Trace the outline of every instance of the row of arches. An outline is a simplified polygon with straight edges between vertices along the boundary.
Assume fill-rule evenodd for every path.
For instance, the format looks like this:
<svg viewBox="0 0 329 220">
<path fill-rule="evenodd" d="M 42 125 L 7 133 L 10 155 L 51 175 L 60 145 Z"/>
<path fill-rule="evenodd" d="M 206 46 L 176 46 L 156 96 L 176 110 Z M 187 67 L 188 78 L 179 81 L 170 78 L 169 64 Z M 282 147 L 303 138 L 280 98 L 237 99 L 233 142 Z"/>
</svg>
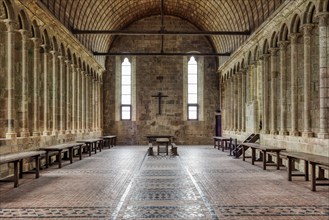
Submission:
<svg viewBox="0 0 329 220">
<path fill-rule="evenodd" d="M 294 9 L 287 20 L 280 18 L 281 23 L 274 28 L 264 28 L 261 34 L 253 39 L 256 43 L 249 47 L 248 51 L 230 62 L 222 71 L 222 107 L 227 116 L 225 120 L 224 130 L 233 131 L 261 132 L 265 133 L 297 136 L 301 135 L 309 137 L 316 136 L 322 138 L 328 138 L 329 132 L 329 123 L 325 115 L 329 115 L 328 98 L 325 92 L 328 69 L 328 25 L 329 15 L 328 0 L 320 0 L 316 1 L 309 1 Z M 236 104 L 229 101 L 232 97 L 236 99 Z"/>
<path fill-rule="evenodd" d="M 70 45 L 56 32 L 56 28 L 51 25 L 43 25 L 44 21 L 34 17 L 32 22 L 22 3 L 11 0 L 2 0 L 0 7 L 0 33 L 1 39 L 0 50 L 4 52 L 0 54 L 1 72 L 0 97 L 2 105 L 0 109 L 4 113 L 0 117 L 0 136 L 9 138 L 45 135 L 50 135 L 97 131 L 101 129 L 101 101 L 102 71 L 94 60 L 84 57 L 80 51 L 76 51 L 74 45 Z"/>
</svg>

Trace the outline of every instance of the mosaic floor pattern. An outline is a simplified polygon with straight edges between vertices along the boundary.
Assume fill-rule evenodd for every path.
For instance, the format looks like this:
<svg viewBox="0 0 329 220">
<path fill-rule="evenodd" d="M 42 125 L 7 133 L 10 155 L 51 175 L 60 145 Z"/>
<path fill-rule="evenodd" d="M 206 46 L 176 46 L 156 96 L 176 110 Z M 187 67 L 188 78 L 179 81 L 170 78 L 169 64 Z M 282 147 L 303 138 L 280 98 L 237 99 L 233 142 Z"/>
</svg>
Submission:
<svg viewBox="0 0 329 220">
<path fill-rule="evenodd" d="M 288 183 L 286 179 L 286 171 L 271 169 L 263 171 L 260 166 L 255 166 L 241 160 L 228 157 L 226 152 L 217 151 L 211 146 L 179 146 L 179 157 L 159 156 L 149 157 L 146 152 L 147 146 L 119 146 L 101 152 L 71 164 L 65 163 L 62 170 L 53 165 L 50 169 L 42 170 L 40 179 L 34 179 L 32 175 L 23 178 L 18 188 L 13 188 L 12 183 L 0 183 L 0 219 L 150 219 L 197 219 L 202 220 L 231 219 L 245 220 L 249 219 L 258 220 L 272 219 L 277 220 L 329 220 L 329 187 L 320 187 L 316 193 L 309 190 L 309 183 L 304 181 L 300 178 Z"/>
</svg>

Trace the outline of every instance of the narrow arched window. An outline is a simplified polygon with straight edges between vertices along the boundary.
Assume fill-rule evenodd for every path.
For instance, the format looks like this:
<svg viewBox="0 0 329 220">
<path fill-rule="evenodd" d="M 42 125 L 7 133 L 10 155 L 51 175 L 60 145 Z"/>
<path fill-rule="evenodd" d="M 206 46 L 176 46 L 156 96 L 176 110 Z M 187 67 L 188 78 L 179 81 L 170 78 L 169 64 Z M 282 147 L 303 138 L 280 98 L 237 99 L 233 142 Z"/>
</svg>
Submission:
<svg viewBox="0 0 329 220">
<path fill-rule="evenodd" d="M 128 59 L 129 58 L 125 58 L 121 65 L 121 120 L 131 120 L 131 116 L 132 92 L 132 77 L 131 64 Z"/>
<path fill-rule="evenodd" d="M 188 78 L 187 83 L 188 81 L 187 92 L 187 119 L 190 120 L 198 120 L 198 66 L 197 62 L 193 56 L 189 59 L 188 66 Z"/>
</svg>

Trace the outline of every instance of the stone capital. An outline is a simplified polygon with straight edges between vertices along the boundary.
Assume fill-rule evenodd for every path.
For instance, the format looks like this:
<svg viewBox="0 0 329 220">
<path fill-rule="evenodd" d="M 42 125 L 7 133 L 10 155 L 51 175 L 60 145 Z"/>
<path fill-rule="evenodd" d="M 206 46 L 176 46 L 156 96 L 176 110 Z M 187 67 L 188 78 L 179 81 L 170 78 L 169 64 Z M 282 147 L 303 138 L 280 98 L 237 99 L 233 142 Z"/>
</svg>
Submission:
<svg viewBox="0 0 329 220">
<path fill-rule="evenodd" d="M 312 35 L 312 31 L 315 26 L 314 24 L 304 24 L 302 27 L 303 31 L 303 35 L 304 37 L 306 36 L 308 37 Z"/>
<path fill-rule="evenodd" d="M 7 28 L 7 32 L 14 32 L 16 28 L 17 29 L 18 29 L 17 27 L 18 25 L 16 21 L 14 20 L 8 19 L 4 19 L 3 21 L 5 24 Z"/>
<path fill-rule="evenodd" d="M 24 29 L 21 29 L 17 31 L 21 34 L 23 40 L 27 40 L 30 34 L 29 31 L 28 31 Z"/>
<path fill-rule="evenodd" d="M 329 12 L 321 12 L 317 14 L 316 17 L 317 18 L 319 19 L 319 25 L 320 27 L 324 26 L 328 26 L 328 24 Z"/>
<path fill-rule="evenodd" d="M 40 38 L 32 37 L 31 40 L 33 41 L 35 48 L 39 48 L 40 47 L 42 42 Z"/>
<path fill-rule="evenodd" d="M 286 50 L 288 45 L 290 42 L 288 41 L 279 41 L 278 44 L 281 51 L 285 51 Z"/>
<path fill-rule="evenodd" d="M 290 36 L 289 37 L 291 44 L 297 44 L 298 37 L 299 37 L 303 34 L 299 33 L 292 33 L 288 35 Z"/>
<path fill-rule="evenodd" d="M 279 48 L 275 47 L 271 47 L 273 48 L 269 48 L 269 49 L 271 56 L 277 56 L 277 52 L 279 51 Z"/>
</svg>

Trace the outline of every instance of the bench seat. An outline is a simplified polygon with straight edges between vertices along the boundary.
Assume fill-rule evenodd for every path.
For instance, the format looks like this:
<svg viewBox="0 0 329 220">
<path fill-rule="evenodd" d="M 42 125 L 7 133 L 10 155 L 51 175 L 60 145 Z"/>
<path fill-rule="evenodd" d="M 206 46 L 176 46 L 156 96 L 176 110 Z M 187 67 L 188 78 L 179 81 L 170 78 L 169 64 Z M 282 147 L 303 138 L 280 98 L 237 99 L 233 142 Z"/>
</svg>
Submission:
<svg viewBox="0 0 329 220">
<path fill-rule="evenodd" d="M 47 152 L 43 151 L 29 151 L 27 152 L 23 152 L 8 154 L 4 155 L 0 155 L 0 165 L 3 164 L 14 163 L 14 187 L 18 187 L 19 183 L 19 178 L 23 178 L 23 160 L 26 159 L 30 159 L 28 158 L 34 159 L 35 163 L 35 172 L 36 178 L 40 178 L 39 177 L 40 164 L 39 166 L 40 159 L 39 161 L 40 156 L 45 154 Z"/>
</svg>

